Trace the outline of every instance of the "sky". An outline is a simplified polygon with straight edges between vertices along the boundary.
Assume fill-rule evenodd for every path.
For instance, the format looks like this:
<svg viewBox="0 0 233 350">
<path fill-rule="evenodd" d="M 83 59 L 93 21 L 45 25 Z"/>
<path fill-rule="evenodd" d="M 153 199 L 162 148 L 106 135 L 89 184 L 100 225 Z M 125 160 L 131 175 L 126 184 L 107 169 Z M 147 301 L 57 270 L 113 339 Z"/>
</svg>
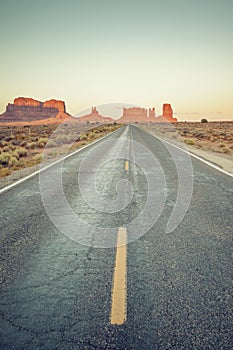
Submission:
<svg viewBox="0 0 233 350">
<path fill-rule="evenodd" d="M 204 117 L 214 120 L 233 120 L 233 0 L 80 0 L 0 0 L 0 113 L 4 112 L 5 106 L 19 96 L 30 97 L 43 101 L 53 98 L 65 100 L 68 113 L 75 114 L 92 106 L 113 103 L 127 103 L 149 108 L 155 106 L 157 115 L 161 114 L 162 103 L 171 103 L 178 120 L 199 120 Z"/>
</svg>

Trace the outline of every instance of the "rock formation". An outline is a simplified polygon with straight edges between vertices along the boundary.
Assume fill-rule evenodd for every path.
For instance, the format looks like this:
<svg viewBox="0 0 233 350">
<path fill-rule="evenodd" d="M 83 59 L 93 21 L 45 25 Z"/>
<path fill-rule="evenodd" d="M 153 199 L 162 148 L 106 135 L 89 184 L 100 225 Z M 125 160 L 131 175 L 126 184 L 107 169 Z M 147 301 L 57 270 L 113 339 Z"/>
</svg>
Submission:
<svg viewBox="0 0 233 350">
<path fill-rule="evenodd" d="M 149 119 L 150 119 L 154 120 L 152 119 L 155 118 L 155 107 L 152 108 L 149 108 L 149 117 L 148 115 Z"/>
<path fill-rule="evenodd" d="M 38 106 L 42 106 L 43 104 L 42 102 L 35 100 L 31 98 L 30 98 L 19 97 L 14 99 L 14 105 L 17 106 L 32 106 L 36 107 Z"/>
<path fill-rule="evenodd" d="M 163 108 L 162 115 L 157 118 L 157 121 L 160 122 L 177 122 L 177 119 L 173 117 L 173 110 L 170 104 L 166 103 L 164 105 L 163 103 Z"/>
<path fill-rule="evenodd" d="M 66 113 L 65 103 L 64 102 L 59 100 L 52 99 L 43 103 L 43 107 L 54 108 L 55 108 L 60 112 Z"/>
<path fill-rule="evenodd" d="M 132 108 L 124 108 L 122 117 L 117 121 L 120 123 L 141 123 L 156 122 L 155 112 L 155 108 L 149 108 L 149 110 L 148 110 L 144 108 L 134 107 L 130 107 Z"/>
<path fill-rule="evenodd" d="M 175 118 L 173 118 L 173 111 L 170 104 L 164 104 L 163 107 L 163 115 L 159 117 L 156 117 L 155 112 L 155 107 L 147 109 L 143 108 L 134 107 L 128 108 L 124 108 L 122 117 L 117 121 L 120 123 L 148 123 L 169 122 L 175 122 L 178 120 Z"/>
<path fill-rule="evenodd" d="M 17 123 L 15 122 L 32 123 L 53 123 L 61 122 L 66 119 L 71 117 L 66 111 L 65 103 L 62 101 L 53 99 L 43 102 L 31 98 L 19 97 L 15 99 L 13 104 L 9 103 L 6 108 L 6 112 L 0 115 L 0 122 Z M 73 118 L 73 120 L 82 123 L 111 123 L 116 122 L 125 124 L 130 123 L 146 123 L 169 122 L 175 122 L 178 120 L 173 117 L 173 111 L 171 105 L 166 102 L 163 106 L 162 116 L 156 117 L 154 107 L 148 109 L 136 107 L 127 108 L 123 108 L 123 115 L 117 120 L 100 115 L 96 108 L 97 107 L 92 107 L 91 112 L 88 114 L 78 118 Z"/>
<path fill-rule="evenodd" d="M 147 110 L 144 108 L 134 107 L 130 107 L 132 108 L 123 108 L 123 114 L 121 118 L 119 120 L 120 123 L 132 123 L 137 122 L 141 123 L 146 122 L 147 118 Z"/>
<path fill-rule="evenodd" d="M 96 108 L 97 107 L 92 107 L 91 111 L 92 112 L 88 114 L 81 117 L 77 118 L 77 121 L 81 123 L 88 123 L 86 122 L 95 123 L 111 123 L 115 121 L 113 119 L 109 117 L 105 117 L 99 114 L 99 113 Z"/>
<path fill-rule="evenodd" d="M 54 121 L 63 120 L 69 117 L 69 114 L 66 113 L 65 103 L 63 101 L 55 100 L 53 99 L 45 102 L 41 102 L 31 98 L 19 97 L 15 99 L 13 104 L 9 103 L 6 107 L 6 111 L 0 117 L 0 122 L 32 122 L 40 120 L 51 119 L 56 119 Z"/>
<path fill-rule="evenodd" d="M 162 116 L 169 119 L 169 118 L 173 118 L 173 111 L 171 107 L 171 105 L 166 103 L 167 104 L 163 104 L 163 112 Z"/>
</svg>

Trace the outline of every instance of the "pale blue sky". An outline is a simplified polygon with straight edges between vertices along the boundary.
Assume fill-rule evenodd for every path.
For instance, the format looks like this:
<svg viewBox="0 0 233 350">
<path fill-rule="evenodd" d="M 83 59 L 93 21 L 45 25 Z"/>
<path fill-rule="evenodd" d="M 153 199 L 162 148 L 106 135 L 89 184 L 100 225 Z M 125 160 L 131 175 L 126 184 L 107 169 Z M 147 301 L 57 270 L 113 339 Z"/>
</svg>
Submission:
<svg viewBox="0 0 233 350">
<path fill-rule="evenodd" d="M 135 0 L 69 0 L 65 1 L 55 0 L 19 0 L 0 0 L 0 74 L 1 78 L 0 111 L 4 111 L 5 105 L 17 96 L 26 96 L 44 100 L 51 98 L 57 98 L 65 100 L 69 112 L 74 114 L 90 106 L 114 102 L 133 103 L 147 107 L 155 105 L 159 114 L 163 102 L 171 102 L 180 120 L 199 119 L 204 115 L 212 119 L 233 119 L 233 1 L 229 0 L 166 0 L 162 1 L 150 0 L 139 1 Z"/>
</svg>

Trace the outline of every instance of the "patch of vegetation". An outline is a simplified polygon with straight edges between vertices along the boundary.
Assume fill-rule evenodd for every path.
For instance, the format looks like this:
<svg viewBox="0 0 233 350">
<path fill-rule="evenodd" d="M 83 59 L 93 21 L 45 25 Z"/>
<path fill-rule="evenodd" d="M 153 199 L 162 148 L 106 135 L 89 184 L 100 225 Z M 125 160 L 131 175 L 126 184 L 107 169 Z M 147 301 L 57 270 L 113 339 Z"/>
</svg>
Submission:
<svg viewBox="0 0 233 350">
<path fill-rule="evenodd" d="M 81 133 L 81 136 L 80 134 L 79 138 L 82 142 L 82 140 L 87 140 L 87 134 L 85 133 Z"/>
<path fill-rule="evenodd" d="M 191 139 L 186 139 L 184 140 L 185 144 L 190 145 L 195 145 L 195 142 Z"/>
<path fill-rule="evenodd" d="M 229 155 L 233 155 L 233 122 L 212 122 L 179 122 L 173 125 L 174 129 L 176 130 L 177 138 L 183 140 L 186 144 L 190 144 L 194 146 L 202 149 L 219 153 L 224 153 Z M 155 131 L 156 134 L 165 134 L 166 137 L 172 137 L 170 133 L 165 129 L 163 125 L 157 124 L 155 125 L 151 124 L 150 129 Z"/>
<path fill-rule="evenodd" d="M 102 125 L 94 126 L 91 124 L 80 127 L 80 132 L 77 132 L 77 128 L 69 124 L 65 124 L 57 133 L 53 134 L 58 125 L 42 125 L 34 126 L 30 125 L 22 126 L 2 126 L 0 130 L 0 177 L 4 177 L 10 175 L 13 171 L 32 166 L 41 162 L 43 158 L 43 153 L 45 146 L 50 149 L 47 152 L 47 156 L 52 159 L 59 155 L 64 154 L 63 149 L 67 150 L 66 145 L 71 145 L 69 152 L 73 151 L 91 142 L 95 139 L 101 137 L 110 132 L 120 127 L 122 125 Z"/>
<path fill-rule="evenodd" d="M 222 148 L 222 152 L 226 154 L 231 154 L 231 149 L 225 146 L 225 147 Z"/>
</svg>

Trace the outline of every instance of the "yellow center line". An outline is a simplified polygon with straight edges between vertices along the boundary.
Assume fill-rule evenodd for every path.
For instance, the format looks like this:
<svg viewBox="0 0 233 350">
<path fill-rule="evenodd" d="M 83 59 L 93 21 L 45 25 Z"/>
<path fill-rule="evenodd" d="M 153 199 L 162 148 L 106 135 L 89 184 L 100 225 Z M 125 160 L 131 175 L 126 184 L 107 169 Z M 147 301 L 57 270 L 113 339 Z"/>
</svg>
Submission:
<svg viewBox="0 0 233 350">
<path fill-rule="evenodd" d="M 113 324 L 119 325 L 123 324 L 126 320 L 127 306 L 126 302 L 127 284 L 127 245 L 126 247 L 127 239 L 127 233 L 126 228 L 120 227 L 118 231 L 116 254 L 113 283 L 112 292 L 112 303 L 110 319 L 110 323 Z"/>
<path fill-rule="evenodd" d="M 127 161 L 125 161 L 125 171 L 128 171 L 129 169 L 129 162 Z"/>
</svg>

